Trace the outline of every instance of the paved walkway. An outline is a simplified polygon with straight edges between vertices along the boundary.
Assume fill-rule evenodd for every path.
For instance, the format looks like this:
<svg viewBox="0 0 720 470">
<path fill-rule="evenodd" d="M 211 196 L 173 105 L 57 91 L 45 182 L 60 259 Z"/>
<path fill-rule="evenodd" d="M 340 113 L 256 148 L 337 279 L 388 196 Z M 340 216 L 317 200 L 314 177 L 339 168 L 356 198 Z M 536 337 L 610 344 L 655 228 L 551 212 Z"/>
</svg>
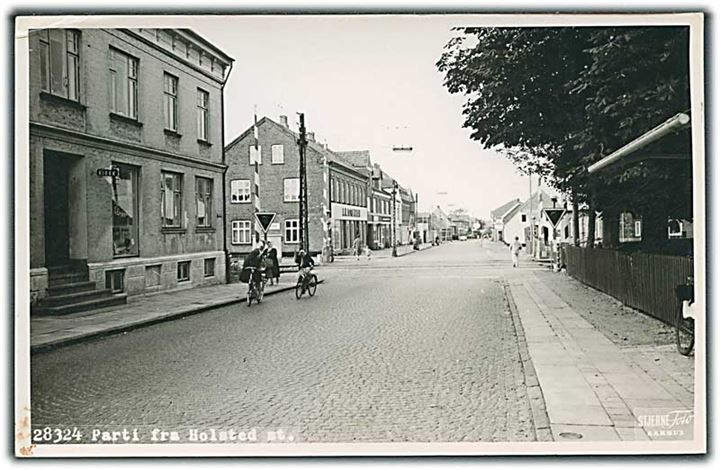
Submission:
<svg viewBox="0 0 720 470">
<path fill-rule="evenodd" d="M 621 347 L 603 334 L 553 291 L 540 274 L 529 271 L 518 271 L 508 275 L 509 290 L 522 323 L 531 359 L 545 400 L 550 429 L 556 441 L 578 440 L 593 441 L 682 440 L 692 438 L 692 427 L 679 422 L 693 414 L 693 379 L 694 357 L 686 358 L 676 352 L 673 345 L 648 345 L 632 348 Z M 593 296 L 597 302 L 608 302 L 609 297 L 588 288 L 586 295 Z M 644 420 L 646 425 L 641 427 L 638 422 Z M 558 272 L 555 276 L 567 276 Z"/>
<path fill-rule="evenodd" d="M 432 248 L 431 244 L 428 243 L 420 245 L 419 250 L 414 250 L 412 245 L 399 245 L 396 250 L 397 256 L 399 257 L 409 255 L 427 249 Z M 392 259 L 392 249 L 390 248 L 379 250 L 371 250 L 370 261 L 377 260 L 387 260 Z M 358 261 L 354 255 L 335 255 L 334 262 L 332 263 L 325 263 L 325 266 L 331 267 L 333 265 L 344 265 L 351 262 L 354 263 Z M 360 257 L 360 261 L 368 261 L 367 255 L 364 252 Z"/>
<path fill-rule="evenodd" d="M 214 308 L 245 301 L 247 289 L 245 284 L 233 283 L 175 291 L 150 295 L 129 297 L 127 304 L 68 315 L 56 316 L 31 316 L 31 351 L 35 352 L 82 341 L 95 337 L 104 336 L 130 330 L 139 327 L 197 313 Z M 295 275 L 283 274 L 279 285 L 266 285 L 265 296 L 267 296 L 294 289 L 296 280 Z"/>
</svg>

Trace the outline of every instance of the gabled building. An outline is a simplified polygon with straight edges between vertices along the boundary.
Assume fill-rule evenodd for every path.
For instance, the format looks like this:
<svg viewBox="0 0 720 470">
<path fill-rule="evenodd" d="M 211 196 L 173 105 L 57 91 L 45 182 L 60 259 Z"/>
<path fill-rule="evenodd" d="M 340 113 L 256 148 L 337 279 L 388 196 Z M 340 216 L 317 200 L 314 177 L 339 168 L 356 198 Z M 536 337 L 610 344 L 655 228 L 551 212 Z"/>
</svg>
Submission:
<svg viewBox="0 0 720 470">
<path fill-rule="evenodd" d="M 222 217 L 223 145 L 223 91 L 233 59 L 190 29 L 145 29 L 44 29 L 31 31 L 29 39 L 30 257 L 31 297 L 34 303 L 50 295 L 60 294 L 48 312 L 63 313 L 102 306 L 114 301 L 102 295 L 105 291 L 122 296 L 225 282 Z"/>
<path fill-rule="evenodd" d="M 255 203 L 253 191 L 254 164 L 257 159 L 259 179 L 258 190 L 259 207 L 262 212 L 275 212 L 275 218 L 269 227 L 267 238 L 278 250 L 279 255 L 293 256 L 300 248 L 300 229 L 299 206 L 300 195 L 298 134 L 289 127 L 287 116 L 281 116 L 278 123 L 265 116 L 257 122 L 257 151 L 253 125 L 226 146 L 226 160 L 228 167 L 226 178 L 226 241 L 231 258 L 236 259 L 242 258 L 252 250 L 258 241 L 256 235 L 262 231 L 255 223 Z M 316 142 L 312 133 L 307 133 L 306 167 L 308 202 L 308 229 L 309 251 L 315 256 L 329 243 L 330 200 L 329 164 L 333 154 Z"/>
<path fill-rule="evenodd" d="M 507 242 L 508 238 L 504 235 L 505 225 L 519 208 L 521 204 L 520 200 L 516 198 L 491 211 L 492 235 L 493 241 L 502 241 Z"/>
</svg>

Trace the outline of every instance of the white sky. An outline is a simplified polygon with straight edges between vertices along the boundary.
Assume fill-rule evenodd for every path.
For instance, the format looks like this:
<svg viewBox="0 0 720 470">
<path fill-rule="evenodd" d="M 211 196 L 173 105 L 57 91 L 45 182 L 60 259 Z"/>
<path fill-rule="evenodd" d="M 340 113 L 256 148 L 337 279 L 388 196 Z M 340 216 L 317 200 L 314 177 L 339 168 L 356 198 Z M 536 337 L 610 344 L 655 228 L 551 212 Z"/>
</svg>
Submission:
<svg viewBox="0 0 720 470">
<path fill-rule="evenodd" d="M 516 197 L 526 199 L 529 190 L 527 177 L 521 177 L 505 157 L 484 149 L 469 138 L 470 131 L 462 128 L 462 96 L 450 95 L 442 85 L 442 77 L 435 66 L 455 24 L 451 18 L 435 16 L 338 16 L 332 17 L 287 16 L 283 17 L 239 17 L 196 23 L 192 27 L 236 60 L 226 90 L 226 142 L 251 126 L 256 105 L 259 118 L 266 115 L 276 120 L 279 114 L 287 114 L 291 123 L 297 122 L 297 112 L 305 112 L 307 128 L 334 150 L 370 150 L 372 158 L 403 185 L 418 193 L 421 211 L 439 203 L 445 208 L 463 207 L 477 217 L 488 218 L 491 210 Z M 413 146 L 412 154 L 391 152 L 392 145 Z"/>
</svg>

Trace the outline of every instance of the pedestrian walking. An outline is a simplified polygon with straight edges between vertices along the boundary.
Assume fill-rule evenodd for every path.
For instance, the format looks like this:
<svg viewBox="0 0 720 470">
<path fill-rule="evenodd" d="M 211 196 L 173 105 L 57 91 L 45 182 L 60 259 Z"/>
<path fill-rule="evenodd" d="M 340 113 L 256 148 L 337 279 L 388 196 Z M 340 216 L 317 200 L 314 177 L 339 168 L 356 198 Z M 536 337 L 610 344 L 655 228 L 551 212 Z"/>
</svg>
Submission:
<svg viewBox="0 0 720 470">
<path fill-rule="evenodd" d="M 359 236 L 356 236 L 356 237 L 353 243 L 353 251 L 356 258 L 356 261 L 359 261 L 360 256 L 361 252 L 361 241 Z"/>
<path fill-rule="evenodd" d="M 268 268 L 267 274 L 270 280 L 271 285 L 275 284 L 279 284 L 279 280 L 280 272 L 279 263 L 277 255 L 277 249 L 273 246 L 271 242 L 268 242 L 269 251 L 267 257 L 268 263 L 267 270 Z"/>
<path fill-rule="evenodd" d="M 512 259 L 513 267 L 518 267 L 519 263 L 519 253 L 522 248 L 522 244 L 519 242 L 519 238 L 517 237 L 516 236 L 514 241 L 510 246 L 510 250 L 512 255 Z"/>
<path fill-rule="evenodd" d="M 371 258 L 371 251 L 369 245 L 366 245 L 365 248 L 365 252 L 368 262 Z"/>
</svg>

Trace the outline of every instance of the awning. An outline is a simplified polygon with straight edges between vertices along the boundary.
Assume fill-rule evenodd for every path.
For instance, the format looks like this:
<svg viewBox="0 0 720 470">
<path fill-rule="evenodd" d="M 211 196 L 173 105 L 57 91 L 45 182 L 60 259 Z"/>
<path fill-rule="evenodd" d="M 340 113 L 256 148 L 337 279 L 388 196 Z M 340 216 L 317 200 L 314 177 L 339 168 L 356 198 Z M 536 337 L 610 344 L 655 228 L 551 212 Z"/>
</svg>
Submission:
<svg viewBox="0 0 720 470">
<path fill-rule="evenodd" d="M 675 132 L 688 126 L 690 122 L 689 114 L 679 113 L 658 126 L 632 141 L 606 157 L 588 167 L 588 173 L 593 173 L 606 168 L 619 162 L 625 157 L 659 139 L 671 133 Z M 676 156 L 666 156 L 663 158 L 679 158 Z"/>
</svg>

